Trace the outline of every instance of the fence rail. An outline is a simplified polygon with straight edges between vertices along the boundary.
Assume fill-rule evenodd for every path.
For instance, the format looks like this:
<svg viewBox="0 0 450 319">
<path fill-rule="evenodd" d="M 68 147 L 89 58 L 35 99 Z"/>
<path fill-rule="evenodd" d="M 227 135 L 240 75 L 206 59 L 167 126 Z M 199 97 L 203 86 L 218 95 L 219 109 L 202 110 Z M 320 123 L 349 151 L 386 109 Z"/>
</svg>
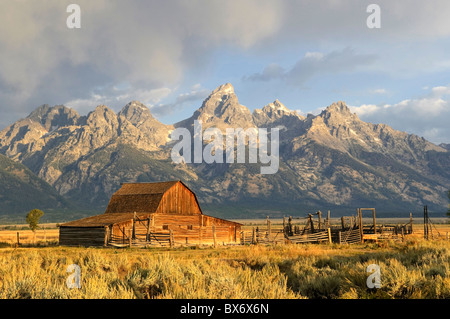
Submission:
<svg viewBox="0 0 450 319">
<path fill-rule="evenodd" d="M 361 238 L 361 233 L 359 228 L 354 228 L 356 229 L 352 229 L 345 231 L 339 231 L 338 235 L 339 241 L 338 239 L 339 244 L 346 244 L 361 243 L 362 239 Z"/>
<path fill-rule="evenodd" d="M 299 235 L 288 236 L 287 238 L 290 242 L 294 243 L 298 243 L 319 242 L 330 242 L 331 244 L 331 233 L 329 229 L 325 230 L 314 233 Z"/>
<path fill-rule="evenodd" d="M 152 232 L 147 233 L 136 233 L 134 238 L 130 238 L 129 236 L 117 236 L 111 235 L 108 241 L 108 245 L 119 247 L 134 246 L 154 246 L 165 247 L 173 245 L 173 240 L 171 234 L 168 232 L 160 233 Z"/>
</svg>

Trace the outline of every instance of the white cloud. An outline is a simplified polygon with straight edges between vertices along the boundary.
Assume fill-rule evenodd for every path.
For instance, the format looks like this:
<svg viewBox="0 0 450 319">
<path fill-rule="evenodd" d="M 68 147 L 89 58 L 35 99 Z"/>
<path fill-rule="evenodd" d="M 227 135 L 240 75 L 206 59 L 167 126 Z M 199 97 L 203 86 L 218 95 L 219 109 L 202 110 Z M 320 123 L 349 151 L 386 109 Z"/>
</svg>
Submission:
<svg viewBox="0 0 450 319">
<path fill-rule="evenodd" d="M 369 65 L 376 60 L 376 56 L 372 54 L 358 54 L 351 48 L 348 47 L 342 50 L 327 53 L 317 52 L 308 52 L 288 70 L 285 70 L 280 66 L 276 64 L 270 64 L 260 73 L 256 73 L 243 78 L 244 80 L 257 81 L 266 81 L 278 79 L 283 80 L 292 85 L 300 86 L 310 79 L 316 76 L 344 72 L 352 72 L 359 67 Z"/>
<path fill-rule="evenodd" d="M 438 144 L 443 142 L 450 143 L 450 126 L 448 122 L 450 118 L 450 100 L 445 98 L 450 92 L 450 86 L 432 87 L 428 94 L 422 97 L 414 99 L 406 99 L 394 104 L 384 104 L 380 105 L 370 104 L 365 104 L 358 106 L 350 106 L 350 109 L 358 115 L 363 120 L 375 123 L 383 123 L 392 126 L 393 128 L 422 136 L 429 140 Z"/>
<path fill-rule="evenodd" d="M 383 95 L 388 93 L 388 90 L 384 89 L 385 88 L 381 88 L 379 89 L 375 89 L 370 91 L 370 93 L 374 94 L 378 94 Z"/>
<path fill-rule="evenodd" d="M 134 90 L 131 88 L 127 88 L 126 91 L 118 89 L 114 86 L 106 95 L 102 95 L 94 93 L 93 92 L 89 98 L 81 99 L 74 99 L 63 104 L 76 110 L 81 114 L 86 114 L 99 105 L 106 105 L 117 110 L 133 100 L 136 100 L 150 107 L 155 104 L 159 103 L 164 98 L 168 96 L 173 91 L 168 88 L 161 88 L 149 90 L 138 89 Z M 113 95 L 113 90 L 117 94 Z"/>
<path fill-rule="evenodd" d="M 227 1 L 223 2 L 198 0 L 186 1 L 182 0 L 162 1 L 77 0 L 81 10 L 81 29 L 67 29 L 66 22 L 68 1 L 55 0 L 2 1 L 0 15 L 0 108 L 6 106 L 31 109 L 43 103 L 58 104 L 71 100 L 73 104 L 96 103 L 101 99 L 96 95 L 101 87 L 114 85 L 125 81 L 137 89 L 141 89 L 133 99 L 152 100 L 152 96 L 146 96 L 146 91 L 163 87 L 175 88 L 183 81 L 184 73 L 191 67 L 202 69 L 207 56 L 219 47 L 229 46 L 245 50 L 250 48 L 266 37 L 274 35 L 279 29 L 281 24 L 279 7 L 269 0 Z M 99 94 L 106 97 L 107 91 Z"/>
<path fill-rule="evenodd" d="M 151 106 L 151 112 L 158 116 L 166 116 L 178 111 L 182 108 L 189 103 L 199 102 L 203 100 L 210 94 L 210 90 L 204 88 L 199 84 L 195 84 L 188 93 L 182 93 L 177 96 L 174 102 L 170 103 L 158 104 Z M 195 108 L 199 107 L 197 104 Z"/>
</svg>

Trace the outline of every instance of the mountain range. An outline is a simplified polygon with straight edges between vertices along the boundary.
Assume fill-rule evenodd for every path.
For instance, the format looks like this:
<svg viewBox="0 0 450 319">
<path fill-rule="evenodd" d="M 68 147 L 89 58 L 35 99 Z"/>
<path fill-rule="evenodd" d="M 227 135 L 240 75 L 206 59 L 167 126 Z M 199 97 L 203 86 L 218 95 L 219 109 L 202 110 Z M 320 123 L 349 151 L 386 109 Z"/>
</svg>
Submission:
<svg viewBox="0 0 450 319">
<path fill-rule="evenodd" d="M 277 100 L 251 112 L 248 108 L 240 104 L 232 85 L 227 83 L 214 90 L 191 117 L 171 125 L 163 124 L 152 115 L 150 109 L 138 101 L 131 101 L 117 113 L 102 104 L 84 116 L 63 105 L 52 106 L 42 105 L 24 119 L 19 120 L 0 132 L 0 163 L 9 163 L 0 167 L 0 174 L 7 172 L 7 168 L 16 165 L 37 184 L 27 183 L 38 191 L 31 193 L 23 189 L 0 188 L 0 196 L 6 199 L 0 207 L 0 214 L 20 212 L 32 206 L 50 207 L 78 211 L 88 214 L 104 210 L 112 194 L 125 182 L 145 182 L 181 179 L 195 191 L 204 210 L 217 216 L 239 218 L 265 216 L 301 215 L 318 210 L 331 210 L 339 214 L 354 214 L 357 207 L 374 207 L 382 213 L 406 213 L 420 210 L 426 204 L 431 211 L 445 211 L 447 206 L 447 192 L 450 187 L 450 153 L 448 144 L 436 145 L 416 135 L 398 131 L 388 125 L 367 123 L 359 119 L 344 102 L 340 101 L 331 104 L 318 115 L 309 114 L 305 117 L 289 109 Z M 195 120 L 202 120 L 202 129 L 217 128 L 224 132 L 228 128 L 279 128 L 280 143 L 279 148 L 280 156 L 279 169 L 276 174 L 260 174 L 259 164 L 232 163 L 174 164 L 169 155 L 174 143 L 169 136 L 175 128 L 186 128 L 192 132 Z M 36 200 L 46 198 L 42 192 L 50 198 L 44 204 Z"/>
</svg>

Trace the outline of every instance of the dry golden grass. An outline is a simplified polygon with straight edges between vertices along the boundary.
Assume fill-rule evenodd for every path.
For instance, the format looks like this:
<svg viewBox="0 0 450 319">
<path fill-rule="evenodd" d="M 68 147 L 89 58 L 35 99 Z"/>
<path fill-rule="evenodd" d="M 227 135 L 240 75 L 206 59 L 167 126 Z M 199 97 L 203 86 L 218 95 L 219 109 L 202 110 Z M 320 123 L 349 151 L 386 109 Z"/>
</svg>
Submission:
<svg viewBox="0 0 450 319">
<path fill-rule="evenodd" d="M 387 241 L 354 245 L 318 244 L 262 246 L 222 246 L 218 248 L 166 248 L 156 249 L 128 248 L 124 249 L 51 247 L 29 248 L 0 248 L 0 298 L 210 298 L 218 299 L 229 298 L 268 298 L 272 299 L 307 298 L 434 298 L 450 298 L 450 242 L 446 240 L 425 241 L 419 238 L 410 237 L 404 242 Z M 366 287 L 366 267 L 374 263 L 380 265 L 382 288 L 373 290 Z M 70 264 L 78 264 L 81 269 L 81 289 L 70 289 L 65 285 L 69 274 L 65 271 Z"/>
<path fill-rule="evenodd" d="M 30 244 L 40 242 L 58 242 L 59 238 L 59 229 L 55 228 L 56 229 L 38 229 L 34 234 L 30 229 L 7 230 L 0 230 L 0 243 L 7 243 L 12 245 L 17 243 L 17 233 L 19 233 L 19 240 L 21 244 Z"/>
<path fill-rule="evenodd" d="M 423 224 L 414 224 L 414 234 L 406 236 L 404 241 L 384 241 L 352 245 L 323 244 L 234 246 L 169 248 L 128 248 L 124 249 L 61 247 L 57 246 L 58 231 L 56 227 L 37 230 L 35 241 L 41 243 L 45 240 L 51 245 L 47 247 L 33 247 L 34 233 L 21 228 L 0 231 L 0 276 L 0 299 L 27 298 L 106 298 L 111 299 L 126 298 L 211 298 L 215 299 L 232 298 L 290 299 L 315 298 L 357 299 L 376 298 L 412 298 L 423 299 L 450 298 L 450 242 L 446 238 L 446 233 L 450 231 L 450 224 L 435 224 L 433 240 L 425 241 L 423 237 Z M 368 289 L 366 285 L 367 274 L 366 269 L 369 264 L 378 264 L 381 269 L 381 289 Z M 81 289 L 69 289 L 65 283 L 69 275 L 66 271 L 70 264 L 78 264 L 81 269 Z M 264 220 L 246 225 L 244 229 L 249 230 L 258 225 L 265 229 Z M 18 231 L 23 247 L 15 247 Z M 280 225 L 274 225 L 274 231 Z"/>
</svg>

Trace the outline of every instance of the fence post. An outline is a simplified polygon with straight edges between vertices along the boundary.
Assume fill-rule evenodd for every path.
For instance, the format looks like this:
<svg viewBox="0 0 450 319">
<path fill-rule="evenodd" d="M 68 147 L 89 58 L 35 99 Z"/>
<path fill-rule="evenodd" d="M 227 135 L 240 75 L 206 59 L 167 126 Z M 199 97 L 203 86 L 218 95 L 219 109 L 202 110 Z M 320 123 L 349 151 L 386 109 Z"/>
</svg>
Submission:
<svg viewBox="0 0 450 319">
<path fill-rule="evenodd" d="M 169 231 L 169 242 L 171 249 L 173 246 L 173 233 L 171 229 Z"/>
<path fill-rule="evenodd" d="M 318 212 L 318 229 L 319 227 L 318 231 L 320 231 L 322 226 L 321 213 L 320 209 Z"/>
<path fill-rule="evenodd" d="M 256 244 L 256 236 L 255 229 L 253 226 L 252 240 L 252 244 Z"/>
<path fill-rule="evenodd" d="M 338 237 L 339 244 L 342 244 L 341 239 L 341 231 L 338 232 L 339 238 Z"/>
<path fill-rule="evenodd" d="M 330 228 L 327 229 L 328 233 L 328 238 L 330 245 L 332 243 L 331 232 Z"/>
<path fill-rule="evenodd" d="M 128 230 L 129 240 L 129 246 L 131 249 L 132 245 L 132 231 L 134 230 L 130 229 Z"/>
<path fill-rule="evenodd" d="M 17 234 L 17 246 L 20 246 L 20 235 L 18 231 Z"/>
<path fill-rule="evenodd" d="M 107 226 L 105 229 L 105 233 L 104 246 L 107 246 L 108 245 L 109 229 Z"/>
<path fill-rule="evenodd" d="M 242 231 L 242 244 L 245 245 L 245 231 Z"/>
<path fill-rule="evenodd" d="M 134 212 L 132 224 L 132 238 L 135 239 L 135 235 L 136 219 L 137 219 L 136 216 L 136 212 Z"/>
<path fill-rule="evenodd" d="M 314 227 L 313 218 L 312 214 L 308 214 L 309 216 L 309 220 L 311 229 L 311 233 L 314 233 Z"/>
<path fill-rule="evenodd" d="M 361 243 L 363 243 L 363 237 L 364 239 L 363 234 L 364 234 L 363 229 L 362 212 L 360 208 L 357 209 L 359 223 L 360 233 Z"/>
<path fill-rule="evenodd" d="M 149 241 L 150 233 L 150 221 L 151 223 L 150 217 L 148 217 L 147 222 L 146 238 L 147 241 Z"/>
<path fill-rule="evenodd" d="M 212 225 L 213 238 L 214 248 L 216 248 L 216 238 L 215 225 Z"/>
</svg>

